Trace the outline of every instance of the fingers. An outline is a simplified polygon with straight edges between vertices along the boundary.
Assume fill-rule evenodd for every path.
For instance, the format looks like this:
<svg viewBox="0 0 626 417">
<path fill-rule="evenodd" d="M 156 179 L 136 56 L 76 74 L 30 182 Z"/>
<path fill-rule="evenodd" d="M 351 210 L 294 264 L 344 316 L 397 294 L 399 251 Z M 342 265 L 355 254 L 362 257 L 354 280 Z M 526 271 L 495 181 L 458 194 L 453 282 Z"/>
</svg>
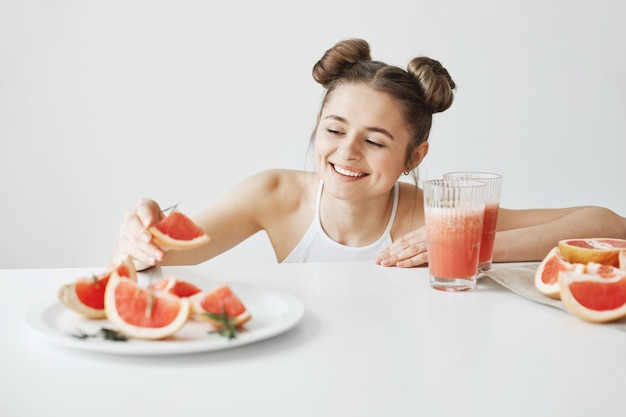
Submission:
<svg viewBox="0 0 626 417">
<path fill-rule="evenodd" d="M 395 265 L 397 267 L 403 268 L 407 268 L 419 266 L 426 264 L 428 261 L 428 255 L 427 250 L 409 258 L 397 261 Z"/>
<path fill-rule="evenodd" d="M 376 263 L 383 266 L 412 267 L 422 265 L 428 262 L 427 248 L 425 244 L 412 245 L 399 249 L 395 249 L 389 248 L 388 252 L 386 251 L 377 258 Z"/>
<path fill-rule="evenodd" d="M 147 199 L 142 199 L 137 205 L 134 210 L 137 218 L 138 218 L 145 229 L 146 229 L 155 224 L 163 218 L 163 214 L 159 206 L 155 201 Z M 131 214 L 133 210 L 130 210 Z M 127 211 L 127 215 L 129 214 Z"/>
<path fill-rule="evenodd" d="M 427 247 L 423 228 L 420 228 L 406 234 L 395 240 L 393 244 L 383 251 L 380 256 L 376 259 L 376 263 L 383 266 L 413 267 L 425 264 L 428 260 Z"/>
<path fill-rule="evenodd" d="M 114 255 L 114 262 L 118 262 L 129 256 L 134 259 L 136 264 L 140 264 L 144 268 L 156 265 L 161 261 L 165 255 L 165 251 L 153 243 L 153 238 L 148 228 L 158 222 L 163 216 L 163 215 L 157 203 L 151 200 L 143 199 L 135 207 L 126 211 L 124 217 L 120 230 L 119 242 Z"/>
</svg>

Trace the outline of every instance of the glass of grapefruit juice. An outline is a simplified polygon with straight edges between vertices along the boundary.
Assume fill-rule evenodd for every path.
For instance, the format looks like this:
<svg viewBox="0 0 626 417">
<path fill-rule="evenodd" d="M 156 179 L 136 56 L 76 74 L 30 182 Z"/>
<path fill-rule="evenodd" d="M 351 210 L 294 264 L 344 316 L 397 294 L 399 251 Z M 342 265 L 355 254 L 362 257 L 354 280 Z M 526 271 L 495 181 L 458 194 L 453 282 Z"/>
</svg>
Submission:
<svg viewBox="0 0 626 417">
<path fill-rule="evenodd" d="M 448 180 L 438 179 L 425 181 L 423 185 L 424 193 L 425 222 L 428 253 L 429 280 L 432 288 L 445 291 L 464 291 L 474 289 L 476 284 L 479 256 L 486 199 L 486 182 L 461 179 Z"/>
<path fill-rule="evenodd" d="M 479 258 L 478 271 L 479 276 L 485 272 L 490 270 L 492 265 L 492 256 L 494 244 L 500 199 L 502 175 L 496 173 L 484 172 L 450 172 L 443 175 L 443 179 L 458 179 L 477 180 L 486 183 L 486 193 L 487 193 L 482 235 Z"/>
</svg>

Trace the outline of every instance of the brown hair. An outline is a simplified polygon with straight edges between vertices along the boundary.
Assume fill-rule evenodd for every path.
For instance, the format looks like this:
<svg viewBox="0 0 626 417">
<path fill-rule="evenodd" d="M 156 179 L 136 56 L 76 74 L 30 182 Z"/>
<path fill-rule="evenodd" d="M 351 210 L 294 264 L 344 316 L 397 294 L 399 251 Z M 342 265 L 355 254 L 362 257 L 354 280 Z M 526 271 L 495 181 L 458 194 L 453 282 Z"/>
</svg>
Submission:
<svg viewBox="0 0 626 417">
<path fill-rule="evenodd" d="M 407 150 L 407 164 L 413 149 L 428 139 L 432 122 L 432 114 L 448 109 L 453 101 L 453 92 L 456 86 L 446 69 L 436 60 L 426 57 L 415 57 L 409 63 L 406 70 L 371 59 L 369 43 L 361 39 L 348 39 L 338 43 L 324 53 L 322 57 L 313 67 L 313 78 L 326 89 L 321 106 L 323 109 L 336 87 L 348 84 L 364 84 L 373 89 L 388 94 L 399 102 L 404 110 L 403 117 L 412 139 Z"/>
</svg>

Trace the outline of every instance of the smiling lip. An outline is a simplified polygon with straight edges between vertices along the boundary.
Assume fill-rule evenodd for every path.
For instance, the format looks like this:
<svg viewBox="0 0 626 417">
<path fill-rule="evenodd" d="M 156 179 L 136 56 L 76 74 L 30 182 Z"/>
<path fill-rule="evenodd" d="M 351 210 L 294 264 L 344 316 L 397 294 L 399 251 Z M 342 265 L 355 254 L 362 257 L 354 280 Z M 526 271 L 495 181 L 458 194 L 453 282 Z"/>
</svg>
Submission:
<svg viewBox="0 0 626 417">
<path fill-rule="evenodd" d="M 344 168 L 331 163 L 332 168 L 333 167 L 334 171 L 343 176 L 349 177 L 352 178 L 359 178 L 367 176 L 368 174 L 361 172 L 354 171 L 350 169 Z"/>
</svg>

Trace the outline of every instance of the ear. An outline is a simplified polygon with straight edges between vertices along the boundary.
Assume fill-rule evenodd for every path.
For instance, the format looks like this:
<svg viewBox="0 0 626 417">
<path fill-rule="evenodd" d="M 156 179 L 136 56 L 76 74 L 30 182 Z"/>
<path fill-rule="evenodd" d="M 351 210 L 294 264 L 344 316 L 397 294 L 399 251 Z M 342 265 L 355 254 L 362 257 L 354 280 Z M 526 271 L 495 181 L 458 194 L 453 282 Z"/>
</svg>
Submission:
<svg viewBox="0 0 626 417">
<path fill-rule="evenodd" d="M 424 141 L 414 149 L 409 157 L 409 169 L 410 171 L 414 170 L 417 166 L 419 166 L 422 161 L 426 156 L 428 152 L 429 148 L 429 143 L 426 141 Z"/>
</svg>

